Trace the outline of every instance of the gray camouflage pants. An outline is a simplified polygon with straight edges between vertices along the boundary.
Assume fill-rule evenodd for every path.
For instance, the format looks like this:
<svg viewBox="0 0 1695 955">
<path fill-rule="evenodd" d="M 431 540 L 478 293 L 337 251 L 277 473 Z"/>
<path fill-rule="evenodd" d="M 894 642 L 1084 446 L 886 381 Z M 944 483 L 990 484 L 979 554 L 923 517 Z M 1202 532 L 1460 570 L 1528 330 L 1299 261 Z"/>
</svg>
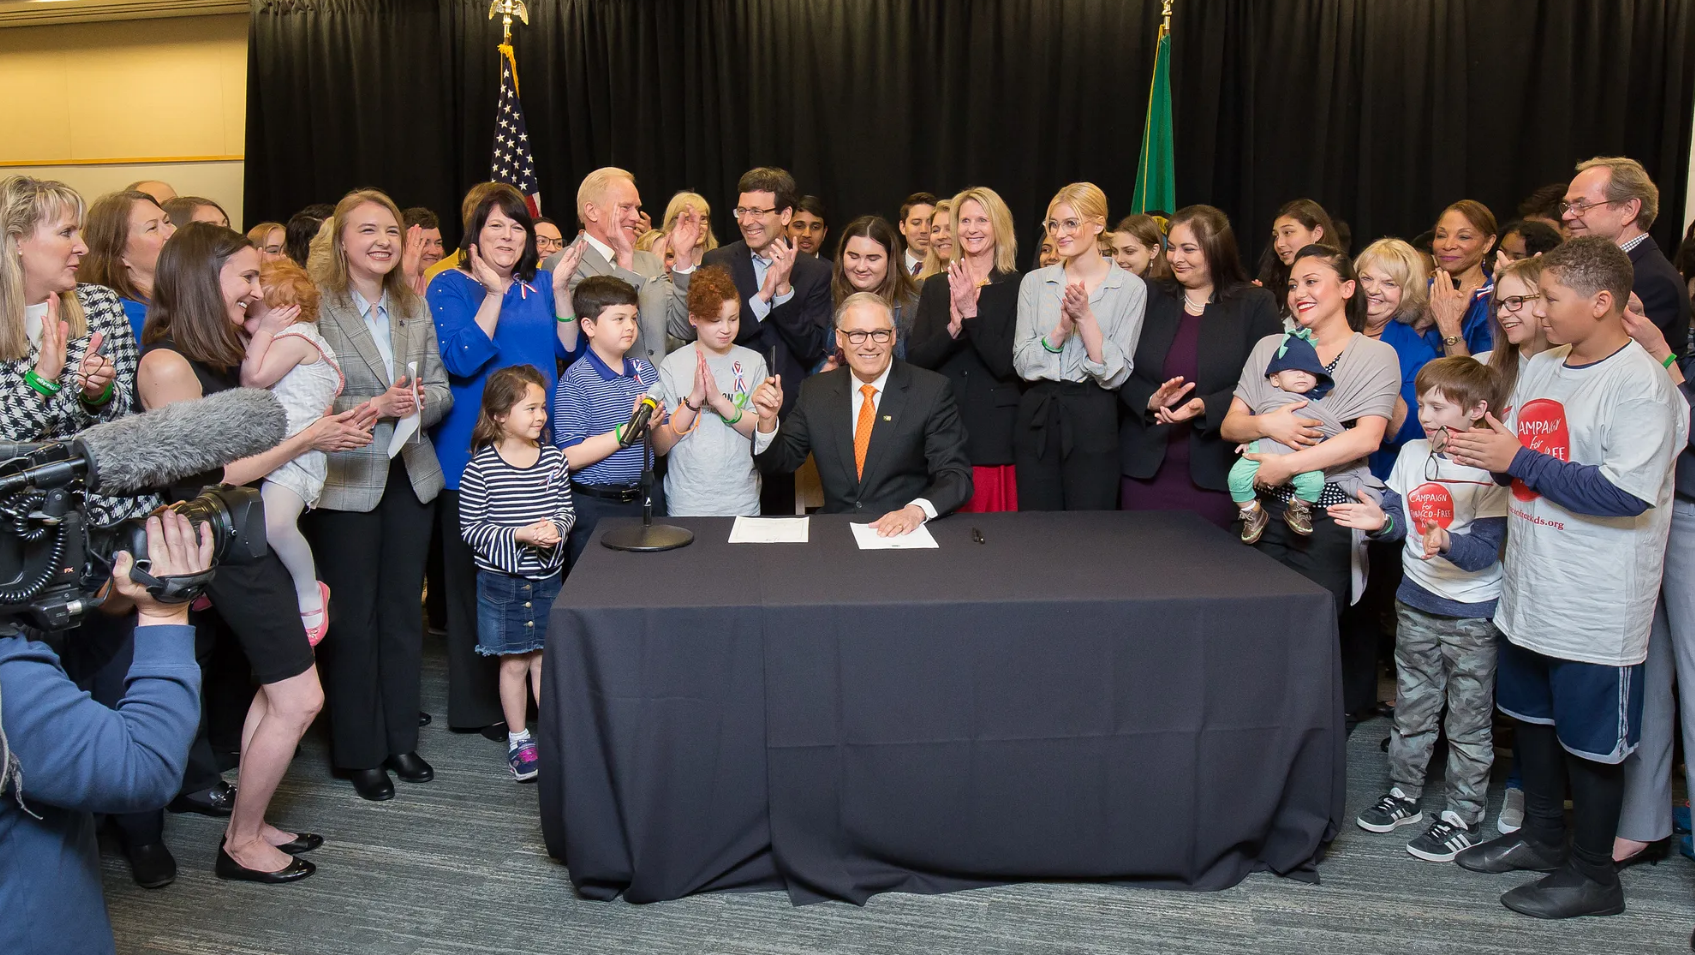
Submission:
<svg viewBox="0 0 1695 955">
<path fill-rule="evenodd" d="M 1428 614 L 1397 601 L 1396 665 L 1398 689 L 1394 725 L 1388 753 L 1391 782 L 1415 801 L 1421 796 L 1444 705 L 1448 708 L 1444 725 L 1449 744 L 1446 778 L 1448 808 L 1471 826 L 1482 820 L 1493 755 L 1491 721 L 1493 715 L 1498 633 L 1491 620 L 1450 618 Z"/>
</svg>

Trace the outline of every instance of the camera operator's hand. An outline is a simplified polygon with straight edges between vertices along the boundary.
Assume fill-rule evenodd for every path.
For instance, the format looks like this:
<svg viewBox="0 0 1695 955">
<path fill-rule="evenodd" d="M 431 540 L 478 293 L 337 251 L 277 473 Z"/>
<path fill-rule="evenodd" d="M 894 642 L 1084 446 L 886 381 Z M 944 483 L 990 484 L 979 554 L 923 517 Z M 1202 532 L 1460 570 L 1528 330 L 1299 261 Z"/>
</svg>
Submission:
<svg viewBox="0 0 1695 955">
<path fill-rule="evenodd" d="M 198 574 L 211 566 L 214 548 L 211 525 L 201 524 L 197 541 L 195 529 L 188 519 L 178 512 L 167 510 L 147 519 L 146 528 L 151 575 L 157 578 Z M 131 579 L 130 574 L 136 563 L 129 552 L 120 552 L 114 556 L 113 584 L 117 591 L 135 604 L 139 617 L 138 626 L 188 624 L 189 603 L 162 604 L 150 595 L 145 587 Z"/>
</svg>

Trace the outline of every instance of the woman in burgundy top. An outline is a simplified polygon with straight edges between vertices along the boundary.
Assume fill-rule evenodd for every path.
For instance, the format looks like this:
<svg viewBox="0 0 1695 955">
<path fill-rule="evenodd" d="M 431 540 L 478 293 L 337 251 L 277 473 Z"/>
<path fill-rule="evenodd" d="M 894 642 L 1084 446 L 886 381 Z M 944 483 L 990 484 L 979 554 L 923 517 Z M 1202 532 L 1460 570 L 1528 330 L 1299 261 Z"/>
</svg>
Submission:
<svg viewBox="0 0 1695 955">
<path fill-rule="evenodd" d="M 1170 219 L 1167 256 L 1175 281 L 1153 286 L 1130 377 L 1119 390 L 1126 409 L 1119 424 L 1122 470 L 1121 500 L 1124 510 L 1191 510 L 1224 528 L 1237 516 L 1226 487 L 1227 473 L 1236 456 L 1234 446 L 1218 435 L 1244 364 L 1256 341 L 1283 329 L 1271 292 L 1252 285 L 1242 265 L 1229 219 L 1217 208 L 1195 204 L 1180 210 Z"/>
</svg>

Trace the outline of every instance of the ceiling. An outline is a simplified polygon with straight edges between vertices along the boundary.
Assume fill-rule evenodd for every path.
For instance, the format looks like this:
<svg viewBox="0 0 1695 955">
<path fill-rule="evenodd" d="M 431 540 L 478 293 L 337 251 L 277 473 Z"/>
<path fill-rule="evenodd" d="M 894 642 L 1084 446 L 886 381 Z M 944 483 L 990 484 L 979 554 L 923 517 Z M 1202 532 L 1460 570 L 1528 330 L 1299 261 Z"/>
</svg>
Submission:
<svg viewBox="0 0 1695 955">
<path fill-rule="evenodd" d="M 249 0 L 0 0 L 0 27 L 36 26 L 67 23 L 203 15 L 245 13 L 250 9 Z"/>
</svg>

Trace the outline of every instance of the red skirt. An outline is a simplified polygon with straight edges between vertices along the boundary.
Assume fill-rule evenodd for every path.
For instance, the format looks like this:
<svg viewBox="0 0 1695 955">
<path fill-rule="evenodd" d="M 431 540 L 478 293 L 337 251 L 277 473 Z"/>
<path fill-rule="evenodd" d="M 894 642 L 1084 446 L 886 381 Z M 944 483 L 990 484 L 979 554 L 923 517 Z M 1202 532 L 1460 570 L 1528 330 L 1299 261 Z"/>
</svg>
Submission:
<svg viewBox="0 0 1695 955">
<path fill-rule="evenodd" d="M 971 499 L 958 510 L 962 513 L 981 513 L 1014 511 L 1018 510 L 1015 466 L 1010 464 L 997 466 L 973 466 L 974 493 Z"/>
</svg>

